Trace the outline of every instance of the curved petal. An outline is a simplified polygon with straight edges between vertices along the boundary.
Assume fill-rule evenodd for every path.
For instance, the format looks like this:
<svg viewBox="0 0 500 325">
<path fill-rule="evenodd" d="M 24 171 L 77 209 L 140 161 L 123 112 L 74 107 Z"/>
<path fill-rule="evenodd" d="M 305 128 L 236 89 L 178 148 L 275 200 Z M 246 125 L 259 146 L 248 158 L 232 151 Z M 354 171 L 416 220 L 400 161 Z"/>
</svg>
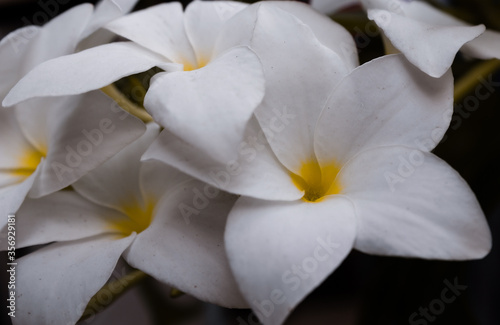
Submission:
<svg viewBox="0 0 500 325">
<path fill-rule="evenodd" d="M 149 146 L 159 134 L 159 126 L 153 123 L 149 123 L 147 129 L 144 134 L 115 155 L 103 164 L 86 175 L 73 185 L 76 191 L 80 193 L 81 195 L 98 204 L 116 209 L 124 212 L 123 207 L 135 202 L 140 206 L 143 204 L 139 178 L 140 167 L 141 165 L 140 158 Z"/>
<path fill-rule="evenodd" d="M 254 110 L 261 101 L 264 95 L 264 77 L 259 59 L 251 50 L 245 47 L 237 47 L 228 51 L 201 69 L 161 74 L 154 78 L 145 98 L 144 105 L 158 123 L 190 144 L 213 157 L 228 159 L 235 158 L 238 143 L 241 142 L 246 125 L 251 117 Z"/>
<path fill-rule="evenodd" d="M 133 266 L 142 270 L 159 280 L 202 300 L 232 308 L 243 308 L 248 307 L 237 286 L 228 264 L 224 248 L 223 234 L 227 216 L 237 197 L 224 193 L 198 181 L 193 180 L 170 187 L 170 192 L 161 200 L 155 212 L 154 220 L 148 229 L 140 233 L 124 255 L 125 259 Z"/>
<path fill-rule="evenodd" d="M 16 279 L 16 317 L 12 318 L 13 325 L 30 324 L 74 324 L 78 321 L 91 297 L 104 285 L 111 275 L 118 259 L 134 238 L 134 235 L 117 241 L 112 236 L 102 236 L 76 241 L 52 244 L 26 256 L 18 260 Z"/>
<path fill-rule="evenodd" d="M 211 61 L 216 41 L 225 22 L 237 13 L 249 5 L 240 2 L 230 1 L 192 1 L 187 7 L 185 13 L 184 24 L 186 32 L 196 54 L 197 62 L 200 63 Z"/>
<path fill-rule="evenodd" d="M 432 154 L 413 149 L 401 147 L 387 147 L 365 151 L 353 159 L 339 174 L 340 181 L 343 185 L 343 193 L 353 201 L 356 207 L 358 231 L 355 248 L 363 252 L 371 254 L 455 260 L 482 258 L 489 252 L 491 245 L 491 236 L 483 213 L 473 193 L 463 179 L 447 164 Z"/>
<path fill-rule="evenodd" d="M 415 68 L 401 55 L 390 55 L 373 60 L 355 70 L 341 82 L 329 99 L 316 127 L 315 140 L 315 154 L 322 165 L 334 162 L 342 165 L 355 154 L 368 148 L 391 145 L 402 145 L 429 151 L 438 144 L 448 127 L 453 109 L 453 80 L 451 72 L 439 79 L 433 78 Z"/>
<path fill-rule="evenodd" d="M 35 26 L 26 26 L 12 32 L 0 40 L 0 56 L 1 60 L 0 69 L 0 74 L 3 78 L 0 78 L 0 100 L 3 100 L 12 87 L 16 84 L 23 75 L 21 69 L 33 68 L 31 67 L 24 67 L 24 63 L 29 52 L 30 44 L 28 36 L 33 37 L 40 33 L 41 27 Z"/>
<path fill-rule="evenodd" d="M 68 100 L 66 106 L 59 106 L 57 110 L 51 110 L 48 128 L 51 132 L 49 136 L 49 145 L 46 160 L 39 179 L 34 185 L 30 197 L 40 197 L 56 191 L 70 185 L 88 172 L 104 162 L 143 134 L 145 129 L 143 122 L 121 109 L 115 102 L 99 91 L 94 91 Z"/>
<path fill-rule="evenodd" d="M 194 52 L 185 32 L 184 25 L 184 16 L 182 6 L 179 2 L 171 2 L 173 3 L 161 4 L 127 15 L 122 18 L 113 21 L 106 26 L 107 29 L 138 44 L 163 56 L 172 62 L 182 63 L 186 61 L 189 62 L 196 62 Z"/>
<path fill-rule="evenodd" d="M 161 161 L 178 169 L 215 187 L 237 194 L 264 199 L 275 200 L 296 200 L 303 196 L 302 192 L 293 185 L 289 172 L 280 164 L 270 149 L 268 144 L 255 119 L 252 119 L 247 128 L 244 138 L 239 147 L 237 160 L 218 161 L 204 154 L 200 153 L 198 149 L 165 130 L 160 135 L 143 156 L 143 160 L 153 159 Z"/>
<path fill-rule="evenodd" d="M 139 0 L 101 0 L 96 6 L 92 16 L 90 20 L 87 25 L 82 38 L 88 37 L 102 27 L 107 23 L 131 11 L 138 1 Z"/>
<path fill-rule="evenodd" d="M 7 219 L 8 215 L 17 213 L 18 210 L 25 199 L 34 182 L 38 176 L 40 168 L 37 168 L 33 174 L 20 183 L 0 188 L 0 231 L 4 232 L 3 231 L 4 226 L 7 224 Z M 7 247 L 4 244 L 3 247 Z"/>
<path fill-rule="evenodd" d="M 438 23 L 429 23 L 396 13 L 384 10 L 374 9 L 368 9 L 368 17 L 376 23 L 383 31 L 394 47 L 401 51 L 410 62 L 429 75 L 437 78 L 442 76 L 451 66 L 457 52 L 464 44 L 474 39 L 485 31 L 483 24 L 478 26 L 442 25 Z M 421 1 L 415 1 L 410 4 L 419 3 Z"/>
<path fill-rule="evenodd" d="M 30 98 L 38 97 L 71 95 L 78 94 L 101 88 L 125 76 L 144 71 L 156 66 L 166 69 L 165 62 L 160 56 L 130 42 L 120 42 L 103 45 L 74 54 L 61 57 L 44 62 L 32 70 L 15 85 L 1 104 L 5 106 L 10 106 Z M 174 63 L 172 69 L 179 68 Z"/>
<path fill-rule="evenodd" d="M 254 113 L 259 121 L 274 152 L 278 158 L 289 170 L 298 173 L 302 162 L 314 158 L 313 145 L 313 136 L 314 128 L 320 113 L 329 94 L 340 80 L 350 71 L 338 55 L 320 43 L 311 29 L 291 14 L 277 8 L 271 4 L 267 5 L 261 4 L 251 46 L 259 56 L 263 66 L 266 80 L 266 93 L 262 103 Z M 269 30 L 277 31 L 269 34 Z"/>
<path fill-rule="evenodd" d="M 327 197 L 320 203 L 307 203 L 302 201 L 286 202 L 269 202 L 243 197 L 238 200 L 230 214 L 226 225 L 225 242 L 230 265 L 243 294 L 260 320 L 266 325 L 282 324 L 293 308 L 299 303 L 330 274 L 334 271 L 351 250 L 355 239 L 356 223 L 352 204 L 342 196 Z"/>
<path fill-rule="evenodd" d="M 307 4 L 296 1 L 272 1 L 273 4 L 297 17 L 312 30 L 317 39 L 324 45 L 339 55 L 348 70 L 352 70 L 359 65 L 357 48 L 353 38 L 349 32 L 342 26 L 334 21 L 329 17 L 321 14 L 314 10 Z M 341 6 L 358 2 L 353 0 L 343 1 L 334 0 L 336 1 L 330 1 L 332 5 Z M 311 4 L 314 9 L 314 2 Z"/>
<path fill-rule="evenodd" d="M 35 150 L 32 144 L 26 138 L 16 118 L 16 112 L 15 108 L 4 108 L 0 110 L 0 170 L 7 173 L 9 169 L 26 168 L 30 167 L 31 162 L 26 159 L 23 159 L 27 153 Z"/>
<path fill-rule="evenodd" d="M 120 220 L 125 217 L 117 211 L 100 206 L 94 204 L 73 191 L 61 191 L 40 199 L 27 199 L 16 214 L 16 247 L 20 248 L 34 245 L 45 244 L 56 241 L 63 241 L 76 240 L 88 237 L 112 232 L 110 225 L 114 220 Z"/>
<path fill-rule="evenodd" d="M 462 52 L 472 57 L 482 59 L 488 59 L 495 58 L 500 59 L 500 32 L 486 30 L 483 34 L 469 42 L 464 45 L 461 49 Z"/>
</svg>

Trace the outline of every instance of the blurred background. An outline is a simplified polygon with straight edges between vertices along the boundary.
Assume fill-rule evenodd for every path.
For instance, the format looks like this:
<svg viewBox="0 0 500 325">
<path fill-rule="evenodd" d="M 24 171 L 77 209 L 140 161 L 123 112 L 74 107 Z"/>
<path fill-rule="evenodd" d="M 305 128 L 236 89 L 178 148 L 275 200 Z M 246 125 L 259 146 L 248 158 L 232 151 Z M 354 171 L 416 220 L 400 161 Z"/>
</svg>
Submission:
<svg viewBox="0 0 500 325">
<path fill-rule="evenodd" d="M 372 256 L 353 251 L 338 269 L 292 313 L 285 325 L 325 324 L 346 325 L 391 325 L 412 324 L 419 325 L 432 324 L 452 325 L 500 325 L 500 87 L 496 85 L 488 98 L 471 107 L 466 104 L 467 96 L 456 101 L 454 114 L 451 125 L 444 139 L 434 151 L 460 173 L 473 189 L 488 219 L 493 236 L 493 251 L 484 259 L 479 261 L 459 262 L 446 262 Z M 187 296 L 172 298 L 171 289 L 151 279 L 147 279 L 126 293 L 102 312 L 98 313 L 104 307 L 98 306 L 94 309 L 97 313 L 79 324 L 210 325 L 230 325 L 259 324 L 255 316 L 248 310 L 230 310 L 204 303 Z M 41 25 L 68 9 L 81 3 L 97 1 L 64 0 L 0 0 L 0 39 L 13 30 L 30 24 Z M 383 46 L 374 24 L 368 21 L 365 13 L 357 6 L 352 6 L 331 17 L 350 31 L 357 43 L 361 62 L 365 62 L 383 54 Z M 500 0 L 453 1 L 430 1 L 436 6 L 472 24 L 484 24 L 491 29 L 500 31 Z M 468 59 L 459 54 L 454 62 L 453 70 L 456 81 L 481 62 Z M 441 293 L 451 283 L 460 286 L 453 302 L 443 302 Z M 1 299 L 5 304 L 7 296 L 6 272 L 0 272 Z M 162 2 L 153 0 L 142 0 L 135 9 L 140 9 Z M 0 314 L 0 324 L 11 324 L 4 305 Z M 117 268 L 117 276 L 128 270 L 126 265 L 120 264 Z M 492 73 L 493 81 L 500 82 L 500 71 Z M 2 252 L 0 265 L 6 265 L 6 254 Z M 16 253 L 23 254 L 24 250 L 20 249 Z M 57 6 L 46 6 L 55 2 Z M 182 1 L 185 6 L 190 1 Z"/>
</svg>

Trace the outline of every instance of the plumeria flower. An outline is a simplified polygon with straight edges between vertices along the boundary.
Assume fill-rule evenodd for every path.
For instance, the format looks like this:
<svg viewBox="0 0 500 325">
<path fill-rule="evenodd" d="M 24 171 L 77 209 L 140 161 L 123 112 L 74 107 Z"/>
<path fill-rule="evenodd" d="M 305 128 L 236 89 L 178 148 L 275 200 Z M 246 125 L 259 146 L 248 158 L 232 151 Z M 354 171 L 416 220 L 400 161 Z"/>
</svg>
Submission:
<svg viewBox="0 0 500 325">
<path fill-rule="evenodd" d="M 159 124 L 199 149 L 223 160 L 233 157 L 249 120 L 264 96 L 265 86 L 262 64 L 279 63 L 283 58 L 262 55 L 277 43 L 286 42 L 296 37 L 286 29 L 276 30 L 271 18 L 282 8 L 300 16 L 325 43 L 318 48 L 302 47 L 307 54 L 322 51 L 324 46 L 334 48 L 339 56 L 355 51 L 350 36 L 341 27 L 315 12 L 305 5 L 288 3 L 282 5 L 262 3 L 251 6 L 235 2 L 207 2 L 195 1 L 188 5 L 184 13 L 179 3 L 162 4 L 130 14 L 107 25 L 107 29 L 131 41 L 108 44 L 42 64 L 29 73 L 10 93 L 3 104 L 11 105 L 31 97 L 75 94 L 105 86 L 125 76 L 150 69 L 155 66 L 165 70 L 153 78 L 144 102 L 145 107 Z M 341 33 L 346 42 L 336 44 L 330 39 Z M 351 66 L 358 64 L 356 59 Z"/>
<path fill-rule="evenodd" d="M 18 105 L 14 108 L 0 110 L 2 160 L 0 160 L 0 212 L 2 216 L 0 223 L 0 230 L 6 223 L 8 214 L 15 213 L 28 193 L 33 197 L 39 197 L 56 191 L 68 186 L 88 171 L 100 164 L 141 135 L 145 129 L 143 123 L 121 110 L 113 101 L 102 94 L 95 92 L 84 95 L 68 98 L 34 99 Z M 0 59 L 3 63 L 0 67 L 0 98 L 3 98 L 14 84 L 36 65 L 49 59 L 74 52 L 76 48 L 85 42 L 95 42 L 105 36 L 98 31 L 99 24 L 104 23 L 122 14 L 133 5 L 136 1 L 123 0 L 121 1 L 103 1 L 93 10 L 93 5 L 85 4 L 71 9 L 42 27 L 29 26 L 13 32 L 0 41 Z"/>
<path fill-rule="evenodd" d="M 29 199 L 23 204 L 16 218 L 17 228 L 16 246 L 21 247 L 56 242 L 18 259 L 16 290 L 17 312 L 13 324 L 73 324 L 78 321 L 91 297 L 104 285 L 111 275 L 121 255 L 132 266 L 141 270 L 159 280 L 203 300 L 229 307 L 247 307 L 238 289 L 230 270 L 224 249 L 223 232 L 228 213 L 237 197 L 219 191 L 158 162 L 141 163 L 140 158 L 149 145 L 158 136 L 159 126 L 150 123 L 145 134 L 102 165 L 85 176 L 74 185 L 75 191 L 61 191 L 39 199 Z M 180 212 L 178 207 L 194 205 L 198 208 L 197 215 L 187 223 Z"/>
<path fill-rule="evenodd" d="M 485 30 L 483 25 L 472 26 L 443 12 L 423 1 L 385 0 L 340 1 L 332 0 L 326 1 L 318 1 L 312 4 L 316 8 L 329 11 L 330 9 L 337 10 L 343 6 L 360 2 L 367 11 L 368 17 L 376 23 L 383 31 L 385 36 L 390 41 L 390 45 L 405 55 L 409 61 L 428 74 L 435 77 L 441 77 L 450 67 L 458 50 L 471 57 L 482 59 L 500 58 L 500 33 L 492 30 Z"/>
<path fill-rule="evenodd" d="M 281 324 L 298 303 L 336 269 L 352 248 L 371 254 L 455 260 L 481 258 L 489 251 L 491 244 L 490 233 L 483 213 L 472 191 L 456 171 L 430 152 L 441 139 L 450 122 L 453 98 L 453 83 L 450 71 L 438 80 L 413 67 L 402 55 L 389 55 L 369 62 L 354 70 L 339 83 L 326 101 L 320 95 L 308 97 L 308 102 L 287 102 L 289 116 L 282 129 L 271 132 L 264 116 L 270 117 L 270 107 L 263 113 L 257 109 L 256 118 L 247 130 L 247 139 L 257 139 L 252 146 L 249 141 L 242 143 L 239 160 L 222 165 L 202 156 L 186 143 L 172 138 L 160 137 L 143 159 L 158 159 L 204 181 L 241 195 L 228 217 L 225 234 L 225 244 L 230 264 L 243 295 L 264 324 Z M 311 79 L 300 88 L 289 88 L 289 97 L 300 98 L 316 90 L 318 80 Z M 309 115 L 317 115 L 316 124 L 312 124 Z"/>
</svg>

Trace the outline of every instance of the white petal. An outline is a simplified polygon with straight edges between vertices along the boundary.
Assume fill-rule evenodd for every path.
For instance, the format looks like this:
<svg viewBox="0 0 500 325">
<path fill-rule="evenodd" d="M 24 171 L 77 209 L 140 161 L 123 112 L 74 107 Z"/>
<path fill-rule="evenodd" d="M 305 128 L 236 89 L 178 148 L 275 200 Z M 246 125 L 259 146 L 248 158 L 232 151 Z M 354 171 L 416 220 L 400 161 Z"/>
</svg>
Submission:
<svg viewBox="0 0 500 325">
<path fill-rule="evenodd" d="M 181 183 L 174 187 L 170 185 L 170 192 L 161 201 L 157 207 L 154 220 L 150 227 L 138 235 L 124 256 L 131 265 L 144 271 L 159 280 L 202 300 L 232 308 L 243 308 L 248 307 L 240 293 L 230 269 L 225 252 L 223 236 L 227 216 L 237 197 L 217 190 L 203 183 L 193 180 L 189 182 Z"/>
<path fill-rule="evenodd" d="M 14 325 L 31 324 L 75 324 L 81 316 L 87 304 L 93 295 L 104 285 L 111 275 L 118 259 L 135 236 L 130 236 L 119 241 L 110 236 L 101 236 L 82 240 L 65 243 L 57 243 L 43 248 L 18 260 L 16 279 L 16 317 L 12 319 Z"/>
<path fill-rule="evenodd" d="M 39 167 L 33 174 L 20 183 L 0 188 L 0 229 L 3 233 L 4 227 L 7 223 L 7 216 L 10 214 L 15 214 L 18 210 L 25 199 L 27 195 L 39 173 Z"/>
<path fill-rule="evenodd" d="M 339 55 L 348 70 L 352 70 L 359 65 L 357 48 L 353 38 L 349 32 L 345 28 L 328 17 L 319 13 L 308 5 L 297 1 L 273 1 L 272 3 L 282 9 L 292 14 L 298 18 L 305 24 L 311 28 L 315 35 L 321 43 Z M 332 5 L 343 6 L 350 2 L 355 3 L 358 1 L 348 0 L 339 1 L 330 1 Z M 314 1 L 311 6 L 314 8 Z"/>
<path fill-rule="evenodd" d="M 345 166 L 339 175 L 340 181 L 343 187 L 343 193 L 353 201 L 356 207 L 358 231 L 355 248 L 367 253 L 373 254 L 440 259 L 450 259 L 455 260 L 483 258 L 491 248 L 491 236 L 483 213 L 473 193 L 463 179 L 447 164 L 432 154 L 413 149 L 401 147 L 385 147 L 366 151 L 358 156 Z"/>
<path fill-rule="evenodd" d="M 122 18 L 115 20 L 105 27 L 109 30 L 163 56 L 172 62 L 182 63 L 186 61 L 189 62 L 195 62 L 195 56 L 191 45 L 187 37 L 184 27 L 182 5 L 176 1 L 172 3 L 161 4 L 127 15 Z"/>
<path fill-rule="evenodd" d="M 484 33 L 475 39 L 465 44 L 461 49 L 462 52 L 472 57 L 482 59 L 488 59 L 495 58 L 500 59 L 500 33 L 495 31 L 487 30 Z"/>
<path fill-rule="evenodd" d="M 252 47 L 258 54 L 263 65 L 266 82 L 266 94 L 262 103 L 255 113 L 260 124 L 266 131 L 266 135 L 274 152 L 282 163 L 290 170 L 298 173 L 301 163 L 314 157 L 313 146 L 313 130 L 328 95 L 335 86 L 349 71 L 338 55 L 320 43 L 316 38 L 312 30 L 292 15 L 271 5 L 263 5 L 260 8 L 252 42 Z M 268 32 L 274 29 L 275 33 Z"/>
<path fill-rule="evenodd" d="M 304 194 L 296 188 L 291 179 L 289 172 L 278 161 L 270 149 L 268 144 L 255 119 L 252 119 L 247 128 L 246 133 L 238 151 L 239 159 L 233 160 L 219 161 L 200 153 L 198 149 L 164 130 L 143 156 L 143 160 L 153 159 L 161 161 L 209 184 L 232 193 L 270 200 L 297 200 Z"/>
<path fill-rule="evenodd" d="M 368 17 L 372 20 L 374 20 L 391 42 L 393 46 L 402 52 L 407 58 L 411 62 L 420 69 L 431 76 L 436 77 L 441 77 L 450 67 L 459 49 L 466 43 L 483 33 L 485 29 L 484 25 L 474 26 L 446 25 L 441 25 L 438 23 L 431 23 L 385 10 L 373 9 L 368 9 Z M 419 1 L 415 1 L 410 4 L 419 3 Z"/>
<path fill-rule="evenodd" d="M 137 204 L 142 205 L 142 194 L 139 181 L 140 164 L 140 158 L 159 133 L 159 127 L 153 123 L 149 123 L 146 132 L 142 136 L 119 152 L 106 162 L 83 177 L 77 182 L 73 186 L 75 190 L 88 199 L 101 205 L 117 209 L 122 211 L 123 206 L 133 203 L 137 199 Z"/>
<path fill-rule="evenodd" d="M 40 199 L 27 199 L 16 214 L 16 247 L 20 248 L 34 245 L 45 244 L 56 241 L 62 241 L 75 240 L 93 236 L 112 232 L 111 225 L 114 220 L 120 220 L 125 217 L 117 211 L 100 206 L 94 204 L 73 191 L 61 191 Z"/>
<path fill-rule="evenodd" d="M 145 98 L 144 105 L 158 123 L 187 142 L 213 157 L 225 159 L 235 158 L 238 143 L 241 142 L 245 127 L 253 112 L 264 96 L 264 79 L 260 62 L 257 56 L 249 49 L 245 47 L 237 47 L 228 51 L 201 69 L 161 74 L 154 78 Z"/>
<path fill-rule="evenodd" d="M 330 274 L 334 271 L 351 250 L 355 237 L 356 223 L 352 204 L 342 196 L 328 197 L 319 203 L 307 203 L 302 201 L 288 202 L 269 202 L 243 197 L 239 199 L 230 214 L 226 226 L 225 241 L 230 265 L 242 292 L 254 311 L 265 325 L 281 324 L 295 306 L 299 303 Z"/>
<path fill-rule="evenodd" d="M 30 166 L 23 164 L 22 158 L 25 153 L 35 149 L 32 143 L 27 139 L 22 131 L 16 118 L 16 112 L 14 108 L 4 108 L 0 110 L 0 167 L 4 172 L 8 169 L 25 168 Z"/>
<path fill-rule="evenodd" d="M 185 13 L 184 23 L 187 35 L 195 51 L 198 62 L 207 62 L 211 60 L 215 44 L 217 39 L 225 22 L 248 5 L 243 3 L 231 1 L 215 1 L 211 2 L 205 1 L 192 1 L 187 7 Z"/>
<path fill-rule="evenodd" d="M 429 151 L 438 144 L 448 127 L 453 109 L 453 82 L 451 72 L 439 79 L 433 78 L 415 68 L 401 55 L 391 55 L 376 59 L 367 63 L 355 70 L 341 82 L 332 94 L 318 122 L 315 135 L 315 153 L 321 163 L 327 164 L 333 162 L 343 164 L 355 154 L 368 148 L 391 145 L 402 145 Z"/>
<path fill-rule="evenodd" d="M 129 12 L 136 4 L 139 0 L 101 0 L 96 6 L 92 16 L 89 22 L 86 27 L 85 31 L 81 38 L 87 37 L 102 27 L 107 23 Z"/>
<path fill-rule="evenodd" d="M 160 56 L 130 42 L 120 42 L 108 44 L 93 48 L 74 54 L 61 57 L 44 62 L 32 70 L 12 89 L 3 102 L 3 106 L 10 106 L 33 97 L 71 95 L 83 93 L 106 86 L 125 76 L 145 71 L 155 66 L 166 68 L 164 61 Z"/>
<path fill-rule="evenodd" d="M 92 12 L 92 5 L 88 4 L 82 4 L 67 11 L 53 19 L 42 27 L 32 26 L 24 27 L 13 32 L 6 36 L 0 43 L 0 57 L 2 60 L 0 67 L 0 74 L 2 77 L 0 81 L 0 98 L 2 101 L 8 92 L 19 80 L 22 77 L 37 65 L 45 61 L 59 56 L 68 54 L 73 52 L 75 48 L 80 36 L 88 21 Z"/>
<path fill-rule="evenodd" d="M 67 106 L 59 106 L 57 110 L 51 110 L 48 128 L 51 132 L 49 136 L 49 144 L 47 156 L 40 178 L 33 187 L 30 197 L 40 197 L 56 191 L 70 185 L 88 172 L 107 160 L 144 133 L 145 129 L 143 122 L 121 109 L 115 102 L 99 91 L 94 91 L 78 97 L 69 98 Z"/>
</svg>

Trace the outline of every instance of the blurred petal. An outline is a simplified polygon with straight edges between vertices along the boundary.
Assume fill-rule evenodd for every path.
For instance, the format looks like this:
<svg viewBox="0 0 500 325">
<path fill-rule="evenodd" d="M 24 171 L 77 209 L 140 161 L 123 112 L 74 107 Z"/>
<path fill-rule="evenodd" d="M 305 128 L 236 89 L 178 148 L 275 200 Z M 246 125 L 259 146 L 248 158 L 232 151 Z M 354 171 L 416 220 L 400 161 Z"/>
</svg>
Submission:
<svg viewBox="0 0 500 325">
<path fill-rule="evenodd" d="M 111 236 L 103 236 L 69 242 L 52 244 L 26 256 L 18 260 L 16 283 L 16 317 L 12 317 L 13 325 L 34 324 L 75 324 L 81 316 L 87 304 L 93 295 L 104 285 L 111 275 L 118 259 L 134 238 L 133 235 L 117 241 Z"/>
<path fill-rule="evenodd" d="M 484 33 L 475 39 L 465 44 L 461 49 L 462 52 L 474 58 L 484 59 L 488 59 L 495 58 L 500 59 L 500 33 L 495 31 L 487 30 Z"/>
<path fill-rule="evenodd" d="M 195 56 L 184 29 L 182 4 L 173 1 L 172 3 L 162 4 L 150 7 L 144 10 L 138 11 L 115 20 L 105 27 L 111 31 L 163 56 L 172 62 L 182 63 L 186 61 L 189 62 L 195 62 Z"/>
<path fill-rule="evenodd" d="M 420 17 L 428 14 L 429 10 L 422 11 L 422 14 L 404 16 L 397 12 L 375 9 L 368 9 L 368 17 L 372 20 L 374 20 L 391 42 L 393 46 L 402 52 L 410 62 L 426 73 L 433 77 L 441 77 L 451 66 L 457 52 L 464 44 L 472 40 L 484 32 L 485 28 L 483 25 L 475 26 L 453 25 L 442 25 L 437 22 L 426 22 L 421 20 Z M 418 1 L 414 1 L 410 3 L 405 3 L 401 0 L 401 4 L 413 8 L 424 8 L 423 2 Z M 405 14 L 408 12 L 405 7 Z"/>
<path fill-rule="evenodd" d="M 127 146 L 103 164 L 80 179 L 77 183 L 73 184 L 75 190 L 88 199 L 98 204 L 116 209 L 125 212 L 122 207 L 137 203 L 140 207 L 143 203 L 139 180 L 139 173 L 141 164 L 140 159 L 143 154 L 149 146 L 158 135 L 159 131 L 158 125 L 152 123 L 148 125 L 146 133 Z"/>
<path fill-rule="evenodd" d="M 164 61 L 161 57 L 143 48 L 128 42 L 121 42 L 108 44 L 93 48 L 74 54 L 61 57 L 44 62 L 29 72 L 9 93 L 2 104 L 7 107 L 33 97 L 71 95 L 78 94 L 101 88 L 125 76 L 145 71 L 155 66 L 166 68 Z"/>
<path fill-rule="evenodd" d="M 453 109 L 453 82 L 451 71 L 439 79 L 433 78 L 415 68 L 401 55 L 391 55 L 376 59 L 367 63 L 355 70 L 341 82 L 332 94 L 318 122 L 315 135 L 315 153 L 321 164 L 327 164 L 333 161 L 342 164 L 359 152 L 369 148 L 392 145 L 401 145 L 428 151 L 432 150 L 440 141 L 448 127 Z"/>
<path fill-rule="evenodd" d="M 248 5 L 243 3 L 230 1 L 193 1 L 186 7 L 184 23 L 187 34 L 196 54 L 197 62 L 208 62 L 211 60 L 216 41 L 222 29 L 225 22 Z"/>
<path fill-rule="evenodd" d="M 343 186 L 343 193 L 353 201 L 356 207 L 358 231 L 355 248 L 363 252 L 372 254 L 439 259 L 459 260 L 481 258 L 489 252 L 491 245 L 491 236 L 483 213 L 473 193 L 463 179 L 447 164 L 432 154 L 413 149 L 401 147 L 387 147 L 365 151 L 348 163 L 338 176 Z"/>
<path fill-rule="evenodd" d="M 243 308 L 247 306 L 239 291 L 228 264 L 224 248 L 223 234 L 227 216 L 237 197 L 222 192 L 201 182 L 193 181 L 181 183 L 176 187 L 170 186 L 170 192 L 161 201 L 157 207 L 154 220 L 150 227 L 138 235 L 124 256 L 131 265 L 144 271 L 157 279 L 198 298 L 205 301 L 232 308 Z"/>
<path fill-rule="evenodd" d="M 289 173 L 278 161 L 271 150 L 256 120 L 252 119 L 248 126 L 243 140 L 238 150 L 239 158 L 235 160 L 220 161 L 199 153 L 198 149 L 165 130 L 160 135 L 143 156 L 143 160 L 153 159 L 161 161 L 209 184 L 232 193 L 270 200 L 296 200 L 304 195 L 293 184 Z"/>
<path fill-rule="evenodd" d="M 51 111 L 50 123 L 48 128 L 51 132 L 49 136 L 50 141 L 46 160 L 40 178 L 34 185 L 30 197 L 40 197 L 56 191 L 70 185 L 88 172 L 104 162 L 143 134 L 145 129 L 143 122 L 119 108 L 115 102 L 99 91 L 95 91 L 78 97 L 70 97 L 67 106 L 61 106 L 56 110 Z"/>
<path fill-rule="evenodd" d="M 75 240 L 111 232 L 110 224 L 115 220 L 119 220 L 125 217 L 117 211 L 93 204 L 78 194 L 72 191 L 61 191 L 40 199 L 29 199 L 25 201 L 19 210 L 16 216 L 16 247 L 20 248 L 34 245 L 45 244 L 56 241 L 62 241 Z"/>
<path fill-rule="evenodd" d="M 302 201 L 286 202 L 269 202 L 243 197 L 239 199 L 230 214 L 227 223 L 225 237 L 226 248 L 230 264 L 242 293 L 262 322 L 266 325 L 282 324 L 293 308 L 299 303 L 334 271 L 351 250 L 355 239 L 356 223 L 352 204 L 345 197 L 328 197 L 320 203 L 307 203 Z"/>
<path fill-rule="evenodd" d="M 197 147 L 201 151 L 215 157 L 226 159 L 235 158 L 238 143 L 242 140 L 244 130 L 254 110 L 261 101 L 264 95 L 264 79 L 261 66 L 258 58 L 251 50 L 245 47 L 236 47 L 226 52 L 203 68 L 194 70 L 161 74 L 154 78 L 145 98 L 144 105 L 158 123 L 190 144 Z"/>
<path fill-rule="evenodd" d="M 102 27 L 107 23 L 131 11 L 131 10 L 136 4 L 139 0 L 101 0 L 96 6 L 92 16 L 88 24 L 82 37 L 83 38 L 87 37 Z"/>
</svg>

